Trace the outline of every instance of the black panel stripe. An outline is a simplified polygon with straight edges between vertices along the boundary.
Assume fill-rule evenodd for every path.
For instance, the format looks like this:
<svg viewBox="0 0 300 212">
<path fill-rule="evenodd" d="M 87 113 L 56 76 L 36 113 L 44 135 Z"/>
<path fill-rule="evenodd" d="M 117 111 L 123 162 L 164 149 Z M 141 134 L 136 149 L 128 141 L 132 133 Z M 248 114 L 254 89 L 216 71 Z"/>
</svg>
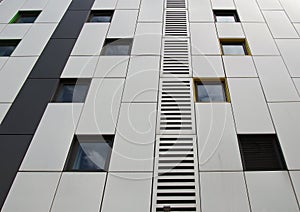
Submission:
<svg viewBox="0 0 300 212">
<path fill-rule="evenodd" d="M 88 16 L 94 0 L 72 0 L 72 1 L 51 37 L 24 84 L 3 121 L 0 127 L 0 168 L 1 172 L 0 177 L 0 209 L 2 207 L 16 174 L 29 146 L 35 132 L 46 108 L 54 93 L 59 81 L 60 76 L 73 48 L 76 41 Z"/>
</svg>

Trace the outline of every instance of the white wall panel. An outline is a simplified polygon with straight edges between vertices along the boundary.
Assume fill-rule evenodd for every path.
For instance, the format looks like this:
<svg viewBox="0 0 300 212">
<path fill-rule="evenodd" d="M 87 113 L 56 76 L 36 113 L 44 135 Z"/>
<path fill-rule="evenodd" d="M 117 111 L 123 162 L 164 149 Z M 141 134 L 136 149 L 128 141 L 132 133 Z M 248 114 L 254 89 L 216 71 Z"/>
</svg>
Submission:
<svg viewBox="0 0 300 212">
<path fill-rule="evenodd" d="M 79 36 L 71 53 L 71 55 L 87 55 L 91 56 L 100 54 L 109 26 L 109 24 L 105 23 L 100 24 L 94 23 L 86 23 L 83 27 Z"/>
<path fill-rule="evenodd" d="M 26 0 L 24 4 L 22 5 L 21 9 L 24 10 L 43 10 L 43 9 L 46 5 L 49 0 Z"/>
<path fill-rule="evenodd" d="M 152 173 L 109 173 L 106 186 L 103 202 L 102 208 L 101 212 L 125 211 L 132 212 L 150 211 L 151 195 Z"/>
<path fill-rule="evenodd" d="M 300 64 L 299 56 L 298 52 L 300 48 L 300 39 L 277 39 L 276 42 L 285 63 L 288 68 L 289 72 L 292 77 L 300 77 L 300 68 L 299 70 Z"/>
<path fill-rule="evenodd" d="M 153 160 L 154 152 L 155 132 L 156 108 L 156 104 L 152 103 L 122 103 L 119 120 L 116 133 L 113 150 L 111 158 L 110 167 L 109 171 L 153 171 Z"/>
<path fill-rule="evenodd" d="M 263 14 L 269 27 L 272 34 L 274 38 L 299 38 L 298 34 L 297 33 L 292 24 L 286 15 L 287 14 L 283 11 L 264 11 Z"/>
<path fill-rule="evenodd" d="M 4 212 L 22 212 L 41 211 L 39 212 L 46 211 L 50 211 L 51 204 L 56 190 L 60 175 L 60 173 L 43 173 L 19 172 L 16 177 L 8 195 L 3 207 L 1 211 Z"/>
<path fill-rule="evenodd" d="M 242 22 L 264 22 L 264 20 L 259 8 L 256 2 L 256 0 L 235 0 L 235 5 L 236 3 L 237 10 L 239 17 Z"/>
<path fill-rule="evenodd" d="M 47 4 L 35 22 L 37 23 L 41 22 L 46 23 L 57 23 L 60 21 L 72 0 L 49 0 Z"/>
<path fill-rule="evenodd" d="M 95 0 L 94 4 L 93 5 L 92 10 L 108 9 L 115 9 L 117 2 L 117 0 Z"/>
<path fill-rule="evenodd" d="M 0 57 L 0 71 L 2 69 L 2 68 L 8 60 L 10 57 Z M 1 73 L 2 72 L 0 72 L 0 73 Z"/>
<path fill-rule="evenodd" d="M 23 4 L 24 4 L 25 0 L 10 0 L 8 1 L 6 0 L 2 2 L 0 8 L 0 23 L 9 23 L 9 22 L 14 16 Z"/>
<path fill-rule="evenodd" d="M 48 105 L 34 136 L 27 152 L 23 161 L 20 169 L 24 171 L 62 171 L 65 163 L 74 134 L 75 129 L 82 109 L 83 103 L 52 103 Z"/>
<path fill-rule="evenodd" d="M 299 210 L 296 199 L 295 200 L 295 195 L 292 189 L 291 182 L 287 172 L 274 172 L 268 171 L 270 172 L 246 172 L 246 181 L 249 194 L 249 197 L 252 211 L 255 212 L 269 211 L 276 212 L 288 211 L 291 212 L 298 212 Z"/>
<path fill-rule="evenodd" d="M 300 99 L 292 80 L 281 58 L 282 57 L 268 57 L 262 56 L 264 57 L 254 57 L 254 61 L 262 84 L 263 89 L 265 93 L 267 101 L 300 101 Z"/>
<path fill-rule="evenodd" d="M 117 4 L 116 9 L 139 9 L 140 5 L 140 1 L 142 0 L 118 0 Z"/>
<path fill-rule="evenodd" d="M 189 0 L 188 3 L 189 14 L 189 18 L 190 22 L 214 22 L 213 12 L 212 11 L 211 4 L 210 0 L 200 0 L 202 1 L 196 0 Z"/>
<path fill-rule="evenodd" d="M 282 11 L 282 7 L 278 0 L 257 0 L 257 2 L 261 10 L 279 10 L 281 9 Z"/>
<path fill-rule="evenodd" d="M 242 166 L 241 162 L 240 155 L 236 133 L 231 110 L 231 105 L 228 103 L 196 103 L 195 106 L 196 113 L 197 131 L 198 152 L 200 168 L 200 171 L 233 170 L 242 170 Z"/>
<path fill-rule="evenodd" d="M 300 171 L 291 171 L 290 173 L 289 171 L 292 180 L 293 186 L 295 190 L 297 196 L 298 202 L 299 205 L 300 203 Z"/>
<path fill-rule="evenodd" d="M 283 151 L 288 168 L 293 170 L 296 169 L 300 169 L 300 164 L 299 151 L 300 145 L 297 139 L 300 135 L 299 129 L 300 123 L 300 103 L 293 102 L 295 103 L 270 103 L 269 105 L 272 116 L 275 126 L 276 131 L 281 145 L 282 151 Z"/>
<path fill-rule="evenodd" d="M 88 134 L 92 135 L 99 134 L 115 134 L 115 129 L 117 121 L 117 118 L 120 106 L 121 99 L 121 95 L 123 90 L 124 79 L 106 79 L 96 78 L 98 79 L 93 79 L 87 96 L 81 117 L 78 126 L 76 133 L 79 134 Z"/>
<path fill-rule="evenodd" d="M 247 40 L 249 44 L 250 50 L 252 55 L 279 55 L 276 45 L 266 24 L 262 23 L 245 23 L 243 25 Z"/>
<path fill-rule="evenodd" d="M 191 35 L 191 39 L 192 45 L 191 43 L 192 49 L 192 54 L 196 55 L 197 53 L 198 55 L 209 54 L 220 55 L 220 49 L 215 26 L 213 23 L 191 23 L 190 25 Z"/>
<path fill-rule="evenodd" d="M 298 92 L 299 95 L 300 93 L 300 78 L 292 78 Z"/>
<path fill-rule="evenodd" d="M 107 37 L 110 38 L 121 38 L 128 37 L 130 38 L 134 36 L 134 32 L 135 32 L 138 10 L 115 10 L 114 13 L 113 18 L 111 22 Z"/>
<path fill-rule="evenodd" d="M 221 56 L 194 56 L 192 57 L 193 77 L 225 77 L 224 71 L 222 63 L 222 59 Z"/>
<path fill-rule="evenodd" d="M 228 81 L 229 90 L 233 108 L 233 112 L 236 124 L 237 129 L 237 133 L 247 133 L 251 134 L 264 133 L 274 133 L 274 129 L 265 99 L 258 78 L 229 78 Z"/>
<path fill-rule="evenodd" d="M 30 28 L 32 27 L 32 24 L 7 24 L 4 29 L 1 31 L 0 35 L 0 39 L 22 39 Z"/>
<path fill-rule="evenodd" d="M 123 102 L 157 102 L 157 101 L 159 74 L 160 56 L 139 56 L 137 57 L 133 57 L 130 59 L 128 71 L 126 79 L 123 97 Z"/>
<path fill-rule="evenodd" d="M 120 77 L 125 78 L 127 73 L 127 69 L 129 60 L 129 56 L 111 56 L 107 57 L 103 56 L 105 57 L 100 57 L 98 63 L 96 67 L 96 71 L 95 72 L 94 77 Z"/>
<path fill-rule="evenodd" d="M 238 173 L 222 172 L 209 172 L 207 173 L 200 173 L 201 191 L 202 212 L 230 211 L 234 212 L 241 211 L 245 212 L 250 211 L 245 182 L 244 179 L 243 173 L 239 172 Z"/>
<path fill-rule="evenodd" d="M 245 36 L 242 27 L 240 23 L 216 23 L 216 25 L 219 39 L 220 38 L 245 38 Z"/>
<path fill-rule="evenodd" d="M 37 59 L 37 57 L 10 57 L 3 67 L 2 68 L 0 72 L 0 102 L 9 103 L 13 102 L 15 98 L 19 92 L 22 86 L 34 65 Z"/>
<path fill-rule="evenodd" d="M 95 56 L 70 56 L 62 73 L 61 78 L 90 78 L 93 76 L 99 57 Z"/>
<path fill-rule="evenodd" d="M 300 7 L 300 3 L 299 1 L 291 0 L 279 0 L 281 4 L 285 10 L 287 14 L 292 22 L 300 22 L 300 15 L 299 11 Z"/>
<path fill-rule="evenodd" d="M 0 125 L 1 123 L 5 117 L 8 111 L 12 104 L 10 103 L 0 103 Z"/>
<path fill-rule="evenodd" d="M 56 24 L 33 24 L 29 31 L 28 32 L 18 45 L 14 52 L 13 51 L 12 56 L 39 56 L 42 52 L 47 43 L 50 38 L 56 27 Z"/>
<path fill-rule="evenodd" d="M 51 212 L 81 212 L 86 211 L 95 212 L 100 210 L 100 206 L 106 177 L 106 173 L 92 172 L 88 173 L 80 172 L 66 172 L 62 174 L 62 175 L 52 207 Z"/>
<path fill-rule="evenodd" d="M 141 22 L 162 22 L 163 20 L 163 7 L 164 1 L 158 0 L 142 0 L 141 3 L 141 9 L 140 9 L 138 21 Z"/>
<path fill-rule="evenodd" d="M 226 74 L 227 77 L 241 77 L 239 78 L 246 77 L 257 77 L 256 69 L 254 65 L 254 63 L 251 56 L 223 56 L 224 67 Z"/>
<path fill-rule="evenodd" d="M 211 0 L 213 10 L 214 9 L 235 9 L 235 4 L 233 0 Z"/>
<path fill-rule="evenodd" d="M 300 23 L 295 23 L 293 24 L 299 35 L 300 35 Z M 1 25 L 0 27 L 1 28 Z M 0 30 L 1 32 L 1 29 Z"/>
<path fill-rule="evenodd" d="M 161 51 L 161 47 L 162 29 L 162 24 L 160 23 L 138 23 L 133 43 L 132 51 L 131 55 L 160 55 Z"/>
</svg>

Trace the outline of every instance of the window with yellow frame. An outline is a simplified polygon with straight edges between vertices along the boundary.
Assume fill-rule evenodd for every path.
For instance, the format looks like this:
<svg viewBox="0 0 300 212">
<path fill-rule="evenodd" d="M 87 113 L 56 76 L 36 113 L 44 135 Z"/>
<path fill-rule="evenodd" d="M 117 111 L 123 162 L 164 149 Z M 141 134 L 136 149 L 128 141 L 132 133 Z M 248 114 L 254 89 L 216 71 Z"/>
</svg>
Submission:
<svg viewBox="0 0 300 212">
<path fill-rule="evenodd" d="M 228 88 L 225 78 L 198 78 L 194 79 L 195 99 L 196 102 L 230 102 L 230 100 Z"/>
<path fill-rule="evenodd" d="M 220 43 L 221 49 L 223 55 L 251 55 L 251 54 L 248 43 L 247 43 L 246 39 L 220 39 Z"/>
</svg>

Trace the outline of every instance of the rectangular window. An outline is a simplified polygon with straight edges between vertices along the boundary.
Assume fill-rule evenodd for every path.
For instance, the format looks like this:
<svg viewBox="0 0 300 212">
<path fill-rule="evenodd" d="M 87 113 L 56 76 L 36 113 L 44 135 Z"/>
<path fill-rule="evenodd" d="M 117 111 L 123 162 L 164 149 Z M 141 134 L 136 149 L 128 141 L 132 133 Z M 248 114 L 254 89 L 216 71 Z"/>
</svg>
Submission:
<svg viewBox="0 0 300 212">
<path fill-rule="evenodd" d="M 113 144 L 114 136 L 112 135 L 78 135 L 74 136 L 73 143 L 69 155 L 66 166 L 66 170 L 71 171 L 108 171 L 109 163 Z"/>
<path fill-rule="evenodd" d="M 104 10 L 100 11 L 98 10 L 94 10 L 93 12 L 92 10 L 88 19 L 88 22 L 111 22 L 113 15 L 114 11 L 112 10 Z"/>
<path fill-rule="evenodd" d="M 227 94 L 227 86 L 225 82 L 225 79 L 218 78 L 216 79 L 196 79 L 195 81 L 195 85 L 196 101 L 199 102 L 229 102 L 229 98 Z"/>
<path fill-rule="evenodd" d="M 41 11 L 18 11 L 18 13 L 14 16 L 10 22 L 11 23 L 34 23 L 36 19 L 39 15 Z"/>
<path fill-rule="evenodd" d="M 6 57 L 4 56 L 10 56 L 13 52 L 17 46 L 19 44 L 20 40 L 0 40 L 0 56 Z"/>
<path fill-rule="evenodd" d="M 125 39 L 106 39 L 102 49 L 101 51 L 101 55 L 130 55 L 132 46 L 133 39 L 127 39 L 123 38 Z"/>
<path fill-rule="evenodd" d="M 89 88 L 90 83 L 90 79 L 62 79 L 60 82 L 52 102 L 84 102 Z"/>
<path fill-rule="evenodd" d="M 228 23 L 239 22 L 239 18 L 237 13 L 236 10 L 214 10 L 213 13 L 214 13 L 215 21 L 218 22 Z"/>
<path fill-rule="evenodd" d="M 249 135 L 238 135 L 240 149 L 243 165 L 245 171 L 259 171 L 286 170 L 286 166 L 277 136 L 274 134 L 263 134 L 259 135 L 255 134 Z"/>
<path fill-rule="evenodd" d="M 249 47 L 248 46 L 245 39 L 221 39 L 220 42 L 222 50 L 222 54 L 225 55 L 250 55 Z"/>
</svg>

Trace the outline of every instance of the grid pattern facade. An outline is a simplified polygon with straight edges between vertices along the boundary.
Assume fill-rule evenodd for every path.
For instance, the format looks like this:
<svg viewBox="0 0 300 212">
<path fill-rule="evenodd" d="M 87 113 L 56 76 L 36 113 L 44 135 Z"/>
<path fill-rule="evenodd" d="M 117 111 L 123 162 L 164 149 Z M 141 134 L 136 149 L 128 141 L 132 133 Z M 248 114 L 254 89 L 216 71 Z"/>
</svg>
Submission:
<svg viewBox="0 0 300 212">
<path fill-rule="evenodd" d="M 81 212 L 200 211 L 205 212 L 226 211 L 281 212 L 300 211 L 300 145 L 298 141 L 300 134 L 300 57 L 300 1 L 289 0 L 69 0 L 0 0 L 0 44 L 13 41 L 17 44 L 11 55 L 0 56 L 0 207 L 2 212 L 42 212 L 46 211 Z M 75 136 L 79 138 L 107 135 L 114 139 L 107 170 L 95 171 L 74 171 L 66 169 Z M 196 81 L 217 79 L 223 82 L 226 95 L 226 102 L 198 102 Z M 62 82 L 81 81 L 90 82 L 86 97 L 78 102 L 54 102 L 53 98 Z M 265 156 L 259 153 L 251 154 L 256 145 L 247 145 L 247 137 L 276 137 L 275 142 L 261 146 L 269 151 Z M 130 54 L 113 55 L 115 51 L 121 51 L 124 45 L 114 49 L 110 55 L 103 55 L 101 51 L 109 39 L 123 39 Z M 244 41 L 245 55 L 222 54 L 221 42 L 235 43 Z M 38 11 L 34 23 L 13 23 L 19 11 Z M 113 17 L 103 22 L 89 22 L 90 11 L 105 11 Z M 234 11 L 235 17 L 233 22 L 218 22 L 213 12 Z M 259 160 L 270 160 L 277 155 L 283 160 L 279 169 L 271 170 L 263 164 L 278 164 Z M 243 145 L 251 164 L 251 170 L 247 170 L 243 156 Z M 259 170 L 255 168 L 255 163 L 260 163 Z M 240 137 L 246 140 L 241 144 Z"/>
</svg>

